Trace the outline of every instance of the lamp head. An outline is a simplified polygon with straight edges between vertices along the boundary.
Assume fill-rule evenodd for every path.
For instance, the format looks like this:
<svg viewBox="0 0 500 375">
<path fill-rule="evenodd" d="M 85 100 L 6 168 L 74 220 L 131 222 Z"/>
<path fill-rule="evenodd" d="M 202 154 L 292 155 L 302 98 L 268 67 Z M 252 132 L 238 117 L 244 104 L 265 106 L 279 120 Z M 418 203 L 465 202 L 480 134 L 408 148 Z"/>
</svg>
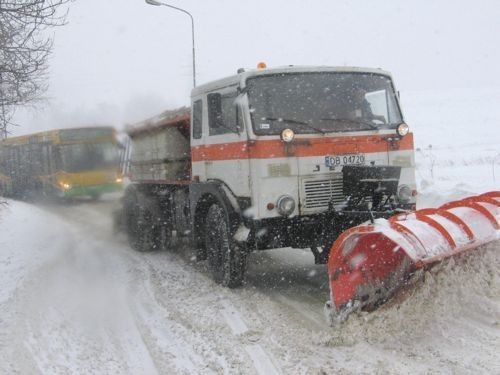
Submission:
<svg viewBox="0 0 500 375">
<path fill-rule="evenodd" d="M 155 0 L 145 0 L 146 3 L 150 5 L 159 6 L 160 6 L 163 4 Z"/>
</svg>

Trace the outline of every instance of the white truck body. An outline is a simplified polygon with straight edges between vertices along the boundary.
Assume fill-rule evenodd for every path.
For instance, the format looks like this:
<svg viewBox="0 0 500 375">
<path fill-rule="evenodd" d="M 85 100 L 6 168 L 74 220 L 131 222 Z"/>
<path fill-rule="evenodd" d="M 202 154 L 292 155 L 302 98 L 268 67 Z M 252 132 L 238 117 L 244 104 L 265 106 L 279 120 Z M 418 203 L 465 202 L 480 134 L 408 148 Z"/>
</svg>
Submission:
<svg viewBox="0 0 500 375">
<path fill-rule="evenodd" d="M 251 250 L 290 246 L 312 248 L 317 263 L 326 262 L 331 241 L 348 227 L 375 217 L 388 217 L 398 210 L 414 208 L 416 191 L 413 137 L 404 121 L 391 75 L 379 69 L 344 67 L 289 67 L 251 70 L 194 88 L 191 97 L 191 108 L 165 112 L 161 115 L 130 127 L 128 132 L 132 140 L 131 177 L 133 182 L 125 203 L 126 221 L 134 243 L 146 237 L 151 245 L 160 237 L 162 244 L 175 233 L 187 234 L 199 250 L 200 259 L 207 253 L 215 279 L 231 286 L 235 278 L 241 281 L 243 256 Z M 237 256 L 239 266 L 235 266 L 226 254 Z M 246 250 L 232 250 L 233 240 Z M 213 238 L 230 236 L 214 245 Z M 216 250 L 229 245 L 229 250 Z"/>
</svg>

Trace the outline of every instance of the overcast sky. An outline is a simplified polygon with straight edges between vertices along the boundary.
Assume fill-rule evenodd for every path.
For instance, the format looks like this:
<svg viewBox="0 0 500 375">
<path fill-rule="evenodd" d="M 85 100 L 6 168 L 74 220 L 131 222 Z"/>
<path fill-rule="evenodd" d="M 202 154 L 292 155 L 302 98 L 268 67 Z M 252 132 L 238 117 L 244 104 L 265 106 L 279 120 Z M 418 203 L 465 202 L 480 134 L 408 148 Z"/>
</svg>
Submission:
<svg viewBox="0 0 500 375">
<path fill-rule="evenodd" d="M 379 67 L 393 72 L 396 84 L 402 93 L 423 89 L 476 88 L 500 88 L 500 1 L 496 0 L 379 0 L 308 0 L 255 0 L 251 1 L 219 0 L 177 0 L 169 3 L 190 11 L 194 17 L 197 61 L 197 80 L 199 84 L 235 73 L 239 67 L 255 67 L 259 61 L 265 61 L 269 66 L 294 65 L 345 65 Z M 172 9 L 147 5 L 143 0 L 76 0 L 71 6 L 67 25 L 54 30 L 55 42 L 51 63 L 50 86 L 46 103 L 36 111 L 18 111 L 17 121 L 22 127 L 11 129 L 15 135 L 41 130 L 89 124 L 110 124 L 120 127 L 125 123 L 138 121 L 166 109 L 189 104 L 189 93 L 192 85 L 191 66 L 191 30 L 188 16 Z"/>
</svg>

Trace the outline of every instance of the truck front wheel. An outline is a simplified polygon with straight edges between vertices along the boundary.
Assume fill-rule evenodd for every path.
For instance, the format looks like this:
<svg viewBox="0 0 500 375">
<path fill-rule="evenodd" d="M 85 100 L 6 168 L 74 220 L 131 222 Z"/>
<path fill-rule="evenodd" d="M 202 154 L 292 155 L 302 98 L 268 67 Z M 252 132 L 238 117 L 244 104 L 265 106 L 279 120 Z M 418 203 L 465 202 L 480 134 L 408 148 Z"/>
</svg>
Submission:
<svg viewBox="0 0 500 375">
<path fill-rule="evenodd" d="M 246 265 L 246 250 L 231 237 L 229 221 L 225 209 L 218 204 L 214 204 L 209 207 L 206 218 L 206 222 L 204 236 L 207 253 L 207 257 L 210 270 L 215 281 L 227 287 L 232 288 L 240 286 L 243 282 Z"/>
</svg>

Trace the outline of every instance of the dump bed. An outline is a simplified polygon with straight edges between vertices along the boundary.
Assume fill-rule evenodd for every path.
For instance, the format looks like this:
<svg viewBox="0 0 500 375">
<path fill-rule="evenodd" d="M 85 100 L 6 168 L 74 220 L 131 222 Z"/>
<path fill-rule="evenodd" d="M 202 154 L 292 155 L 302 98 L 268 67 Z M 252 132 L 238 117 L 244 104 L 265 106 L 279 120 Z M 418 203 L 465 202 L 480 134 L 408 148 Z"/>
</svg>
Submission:
<svg viewBox="0 0 500 375">
<path fill-rule="evenodd" d="M 166 111 L 159 115 L 136 124 L 127 127 L 127 133 L 131 139 L 130 174 L 131 180 L 139 182 L 180 183 L 190 180 L 191 163 L 190 156 L 190 110 L 187 106 L 178 109 Z"/>
</svg>

